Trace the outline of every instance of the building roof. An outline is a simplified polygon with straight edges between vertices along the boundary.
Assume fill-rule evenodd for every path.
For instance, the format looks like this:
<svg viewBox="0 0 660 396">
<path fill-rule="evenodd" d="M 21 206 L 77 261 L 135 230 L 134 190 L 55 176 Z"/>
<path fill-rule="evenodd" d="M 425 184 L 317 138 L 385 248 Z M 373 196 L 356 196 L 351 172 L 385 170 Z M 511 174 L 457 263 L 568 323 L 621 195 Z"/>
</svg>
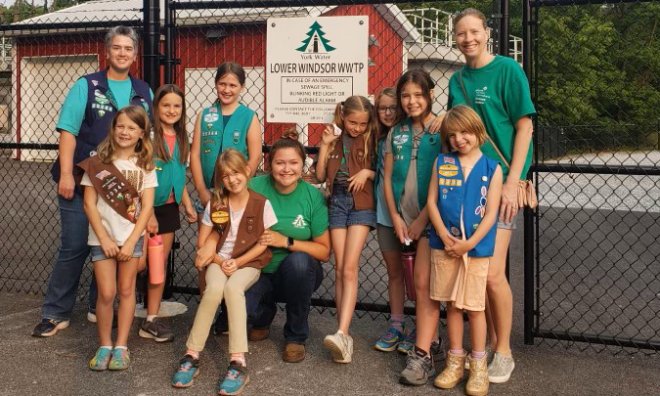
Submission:
<svg viewBox="0 0 660 396">
<path fill-rule="evenodd" d="M 5 33 L 9 35 L 18 36 L 26 34 L 68 32 L 95 29 L 84 26 L 95 23 L 133 23 L 141 21 L 143 16 L 143 0 L 94 0 L 65 9 L 31 18 L 12 24 L 16 29 Z M 268 18 L 277 17 L 315 17 L 323 15 L 337 6 L 317 6 L 315 7 L 279 7 L 257 8 L 237 8 L 177 10 L 177 26 L 196 26 L 241 23 L 254 23 L 265 22 Z M 392 4 L 373 5 L 378 11 L 405 41 L 413 42 L 419 40 L 420 34 L 396 5 Z M 160 0 L 160 21 L 164 22 L 164 0 Z M 210 3 L 217 2 L 212 0 L 195 0 L 196 4 L 206 2 Z M 180 5 L 192 0 L 178 0 Z M 21 25 L 26 27 L 30 29 L 21 29 Z M 224 0 L 239 2 L 242 0 Z M 37 26 L 44 26 L 43 30 Z"/>
</svg>

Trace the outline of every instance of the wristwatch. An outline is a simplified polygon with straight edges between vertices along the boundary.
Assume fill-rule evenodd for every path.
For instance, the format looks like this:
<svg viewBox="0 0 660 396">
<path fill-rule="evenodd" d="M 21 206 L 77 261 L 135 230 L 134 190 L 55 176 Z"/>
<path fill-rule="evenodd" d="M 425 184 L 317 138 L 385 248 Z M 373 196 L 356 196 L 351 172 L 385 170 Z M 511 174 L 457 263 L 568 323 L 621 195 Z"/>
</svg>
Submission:
<svg viewBox="0 0 660 396">
<path fill-rule="evenodd" d="M 289 249 L 294 243 L 294 238 L 292 237 L 287 237 L 287 244 L 286 248 Z"/>
</svg>

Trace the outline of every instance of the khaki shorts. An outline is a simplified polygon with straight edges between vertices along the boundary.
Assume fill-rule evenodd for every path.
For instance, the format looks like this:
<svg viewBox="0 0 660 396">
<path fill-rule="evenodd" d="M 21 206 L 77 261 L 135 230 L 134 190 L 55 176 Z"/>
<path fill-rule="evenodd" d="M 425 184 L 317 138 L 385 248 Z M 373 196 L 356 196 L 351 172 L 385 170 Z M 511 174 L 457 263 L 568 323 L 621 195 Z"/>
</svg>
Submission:
<svg viewBox="0 0 660 396">
<path fill-rule="evenodd" d="M 444 250 L 432 249 L 431 258 L 431 273 L 430 296 L 432 300 L 453 302 L 456 308 L 472 311 L 485 311 L 486 287 L 490 257 L 468 257 L 467 269 L 462 258 L 451 258 Z"/>
</svg>

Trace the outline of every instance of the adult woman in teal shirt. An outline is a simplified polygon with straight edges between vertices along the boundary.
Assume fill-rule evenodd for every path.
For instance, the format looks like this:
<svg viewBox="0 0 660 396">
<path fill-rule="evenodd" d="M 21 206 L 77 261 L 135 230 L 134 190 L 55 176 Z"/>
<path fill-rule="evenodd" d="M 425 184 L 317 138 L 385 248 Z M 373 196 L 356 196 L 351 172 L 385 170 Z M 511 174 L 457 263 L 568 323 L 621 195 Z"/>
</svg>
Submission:
<svg viewBox="0 0 660 396">
<path fill-rule="evenodd" d="M 482 148 L 483 153 L 492 159 L 499 161 L 504 173 L 505 182 L 503 188 L 494 254 L 490 262 L 487 287 L 489 305 L 494 326 L 490 326 L 490 344 L 496 352 L 489 368 L 489 381 L 495 383 L 507 382 L 515 366 L 511 355 L 510 342 L 513 306 L 511 289 L 505 275 L 506 259 L 516 216 L 519 210 L 517 198 L 519 179 L 525 179 L 531 163 L 532 153 L 531 141 L 533 129 L 532 117 L 536 114 L 531 98 L 528 81 L 520 65 L 510 58 L 491 55 L 486 48 L 489 35 L 485 15 L 474 9 L 466 9 L 454 18 L 454 34 L 458 48 L 465 57 L 466 65 L 452 76 L 449 83 L 448 107 L 464 104 L 472 107 L 480 116 L 486 127 L 487 132 L 510 166 L 507 165 L 488 141 Z"/>
</svg>

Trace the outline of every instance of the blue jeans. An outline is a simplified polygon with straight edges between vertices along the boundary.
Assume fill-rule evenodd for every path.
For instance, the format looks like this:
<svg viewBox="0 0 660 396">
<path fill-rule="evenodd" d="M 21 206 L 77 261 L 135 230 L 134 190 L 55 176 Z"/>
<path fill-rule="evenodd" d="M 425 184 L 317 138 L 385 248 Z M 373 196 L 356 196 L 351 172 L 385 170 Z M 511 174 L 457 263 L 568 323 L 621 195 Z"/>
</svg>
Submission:
<svg viewBox="0 0 660 396">
<path fill-rule="evenodd" d="M 75 303 L 80 277 L 86 260 L 91 250 L 87 244 L 88 238 L 88 220 L 84 211 L 82 194 L 74 193 L 73 200 L 68 200 L 58 195 L 59 208 L 61 219 L 61 243 L 56 263 L 52 271 L 47 292 L 41 313 L 42 319 L 66 320 L 70 319 Z M 93 276 L 89 294 L 89 310 L 94 312 L 96 307 L 97 291 L 96 283 Z"/>
<path fill-rule="evenodd" d="M 245 292 L 248 317 L 248 327 L 257 328 L 266 328 L 270 326 L 277 312 L 276 302 L 286 303 L 286 321 L 283 331 L 285 340 L 290 343 L 304 344 L 309 335 L 308 315 L 310 310 L 312 294 L 317 290 L 321 283 L 324 275 L 321 264 L 306 253 L 300 252 L 293 252 L 286 257 L 275 273 L 262 273 L 258 281 Z"/>
</svg>

